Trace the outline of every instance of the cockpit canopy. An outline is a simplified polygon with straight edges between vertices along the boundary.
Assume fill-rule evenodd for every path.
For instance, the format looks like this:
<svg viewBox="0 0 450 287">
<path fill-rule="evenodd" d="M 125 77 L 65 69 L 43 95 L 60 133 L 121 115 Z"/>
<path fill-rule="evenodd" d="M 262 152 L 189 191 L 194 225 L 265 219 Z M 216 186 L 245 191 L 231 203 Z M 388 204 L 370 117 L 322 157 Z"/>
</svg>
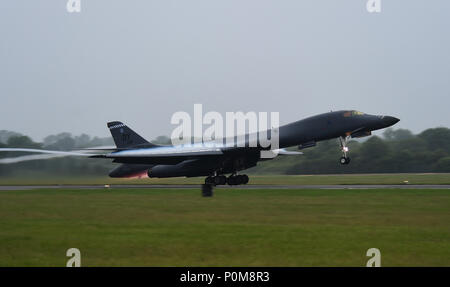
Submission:
<svg viewBox="0 0 450 287">
<path fill-rule="evenodd" d="M 348 117 L 359 116 L 364 115 L 364 113 L 359 111 L 353 110 L 352 111 L 348 111 L 343 114 L 344 117 Z"/>
</svg>

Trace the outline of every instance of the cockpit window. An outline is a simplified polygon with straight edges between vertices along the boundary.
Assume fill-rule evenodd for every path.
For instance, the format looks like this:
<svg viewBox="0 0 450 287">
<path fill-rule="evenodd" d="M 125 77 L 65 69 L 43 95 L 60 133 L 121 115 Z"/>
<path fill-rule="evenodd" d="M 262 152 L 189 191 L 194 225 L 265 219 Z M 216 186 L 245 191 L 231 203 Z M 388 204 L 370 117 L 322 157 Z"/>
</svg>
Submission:
<svg viewBox="0 0 450 287">
<path fill-rule="evenodd" d="M 352 110 L 354 111 L 349 111 L 344 113 L 343 116 L 345 117 L 360 116 L 365 114 L 362 112 L 358 112 L 360 111 Z"/>
</svg>

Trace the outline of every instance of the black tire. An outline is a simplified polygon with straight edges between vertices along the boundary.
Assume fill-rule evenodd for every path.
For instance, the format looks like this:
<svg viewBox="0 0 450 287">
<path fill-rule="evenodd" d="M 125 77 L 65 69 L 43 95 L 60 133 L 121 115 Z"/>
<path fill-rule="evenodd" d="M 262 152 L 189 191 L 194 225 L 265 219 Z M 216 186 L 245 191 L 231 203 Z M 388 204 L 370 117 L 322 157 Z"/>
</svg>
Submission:
<svg viewBox="0 0 450 287">
<path fill-rule="evenodd" d="M 249 182 L 249 178 L 248 175 L 243 175 L 243 180 L 244 178 L 243 183 L 243 184 L 247 184 Z"/>
<path fill-rule="evenodd" d="M 234 176 L 229 176 L 227 179 L 227 184 L 230 185 L 236 185 L 236 177 Z"/>
<path fill-rule="evenodd" d="M 221 185 L 225 185 L 227 183 L 227 179 L 226 176 L 222 175 L 221 178 Z"/>
<path fill-rule="evenodd" d="M 345 157 L 341 157 L 340 160 L 340 164 L 343 165 L 347 164 L 347 158 Z"/>
<path fill-rule="evenodd" d="M 205 184 L 213 184 L 214 182 L 214 178 L 210 176 L 209 176 L 205 178 Z"/>
<path fill-rule="evenodd" d="M 202 192 L 202 196 L 205 197 L 212 197 L 213 195 L 213 186 L 210 184 L 203 184 L 201 187 Z"/>
</svg>

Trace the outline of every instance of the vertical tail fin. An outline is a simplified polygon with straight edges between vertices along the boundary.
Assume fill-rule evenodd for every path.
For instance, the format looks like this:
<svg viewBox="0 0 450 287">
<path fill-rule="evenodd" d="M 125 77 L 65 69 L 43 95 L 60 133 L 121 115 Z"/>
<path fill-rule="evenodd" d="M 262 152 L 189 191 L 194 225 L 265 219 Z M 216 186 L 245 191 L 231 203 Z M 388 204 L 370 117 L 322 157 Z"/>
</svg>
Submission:
<svg viewBox="0 0 450 287">
<path fill-rule="evenodd" d="M 125 148 L 134 146 L 139 145 L 154 146 L 123 123 L 118 121 L 117 121 L 107 123 L 108 128 L 109 128 L 117 148 Z"/>
</svg>

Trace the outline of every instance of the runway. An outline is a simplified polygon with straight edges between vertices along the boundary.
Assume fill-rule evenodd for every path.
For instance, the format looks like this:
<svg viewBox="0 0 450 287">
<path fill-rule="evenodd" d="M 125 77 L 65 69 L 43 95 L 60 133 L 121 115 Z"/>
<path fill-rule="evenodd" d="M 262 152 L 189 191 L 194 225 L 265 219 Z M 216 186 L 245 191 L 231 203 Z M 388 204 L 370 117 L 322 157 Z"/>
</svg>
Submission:
<svg viewBox="0 0 450 287">
<path fill-rule="evenodd" d="M 450 185 L 410 185 L 406 184 L 398 185 L 253 185 L 248 185 L 230 186 L 226 185 L 216 186 L 215 189 L 450 189 Z M 194 189 L 200 188 L 200 185 L 126 185 L 120 184 L 122 185 L 28 185 L 21 186 L 15 185 L 8 186 L 4 185 L 0 186 L 0 191 L 23 190 L 46 189 L 124 189 L 128 188 L 137 189 Z"/>
</svg>

